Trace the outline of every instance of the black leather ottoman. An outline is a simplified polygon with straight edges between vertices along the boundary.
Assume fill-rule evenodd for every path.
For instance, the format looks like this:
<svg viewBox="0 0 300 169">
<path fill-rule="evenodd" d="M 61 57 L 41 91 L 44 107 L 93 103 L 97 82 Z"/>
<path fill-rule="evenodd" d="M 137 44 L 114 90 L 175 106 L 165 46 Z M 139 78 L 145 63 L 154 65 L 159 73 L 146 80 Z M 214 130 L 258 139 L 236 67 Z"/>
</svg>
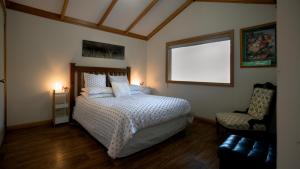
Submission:
<svg viewBox="0 0 300 169">
<path fill-rule="evenodd" d="M 276 159 L 275 154 L 276 154 L 274 145 L 269 143 L 266 141 L 260 141 L 235 135 L 231 135 L 218 147 L 218 154 L 220 161 L 220 169 L 276 169 Z"/>
</svg>

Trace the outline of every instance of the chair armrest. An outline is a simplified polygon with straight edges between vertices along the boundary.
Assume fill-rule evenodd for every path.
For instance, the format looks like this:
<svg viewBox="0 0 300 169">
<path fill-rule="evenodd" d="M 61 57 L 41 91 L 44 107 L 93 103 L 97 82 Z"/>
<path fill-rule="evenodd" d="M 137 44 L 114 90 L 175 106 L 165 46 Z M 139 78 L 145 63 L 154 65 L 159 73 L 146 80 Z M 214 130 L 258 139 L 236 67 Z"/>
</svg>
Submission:
<svg viewBox="0 0 300 169">
<path fill-rule="evenodd" d="M 252 119 L 248 121 L 249 127 L 249 129 L 253 129 L 254 125 L 257 124 L 266 124 L 266 121 L 264 120 Z"/>
<path fill-rule="evenodd" d="M 247 109 L 243 111 L 235 110 L 234 113 L 241 113 L 246 114 L 248 111 L 248 107 Z"/>
</svg>

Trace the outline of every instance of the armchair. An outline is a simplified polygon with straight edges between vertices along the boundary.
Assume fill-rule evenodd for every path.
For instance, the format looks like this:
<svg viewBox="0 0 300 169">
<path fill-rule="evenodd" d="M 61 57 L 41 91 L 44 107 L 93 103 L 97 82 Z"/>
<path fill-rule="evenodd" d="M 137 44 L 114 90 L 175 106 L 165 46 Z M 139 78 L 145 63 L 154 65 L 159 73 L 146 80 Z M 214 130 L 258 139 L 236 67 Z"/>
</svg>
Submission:
<svg viewBox="0 0 300 169">
<path fill-rule="evenodd" d="M 260 133 L 269 131 L 272 118 L 275 111 L 276 97 L 276 86 L 268 82 L 263 84 L 255 84 L 254 86 L 253 93 L 251 97 L 249 108 L 244 111 L 222 112 L 216 113 L 217 132 L 220 134 L 220 129 L 221 127 L 227 131 L 227 133 L 241 134 L 245 136 L 248 136 L 255 133 Z"/>
</svg>

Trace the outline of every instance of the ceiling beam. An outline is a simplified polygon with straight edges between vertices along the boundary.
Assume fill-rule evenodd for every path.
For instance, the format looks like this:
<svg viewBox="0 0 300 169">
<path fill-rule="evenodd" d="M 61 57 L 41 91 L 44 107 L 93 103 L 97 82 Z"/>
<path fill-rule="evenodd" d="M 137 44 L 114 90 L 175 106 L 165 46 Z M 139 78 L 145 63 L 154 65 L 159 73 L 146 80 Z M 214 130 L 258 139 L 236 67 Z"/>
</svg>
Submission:
<svg viewBox="0 0 300 169">
<path fill-rule="evenodd" d="M 143 40 L 147 40 L 146 36 L 141 35 L 133 33 L 132 33 L 124 34 L 126 33 L 122 30 L 106 26 L 100 25 L 102 26 L 99 26 L 95 23 L 90 22 L 67 16 L 66 17 L 65 15 L 63 20 L 61 20 L 61 14 L 54 13 L 39 9 L 24 5 L 16 3 L 11 1 L 7 1 L 6 7 L 9 9 L 10 9 L 26 13 L 31 14 L 37 16 L 44 17 L 49 19 L 56 20 L 62 22 L 78 25 L 103 31 L 121 35 L 134 38 Z"/>
<path fill-rule="evenodd" d="M 70 0 L 64 0 L 63 8 L 62 9 L 60 18 L 63 19 L 64 19 L 64 18 L 66 11 L 69 1 Z"/>
<path fill-rule="evenodd" d="M 147 39 L 149 39 L 153 36 L 158 32 L 165 26 L 170 22 L 185 9 L 190 5 L 191 5 L 192 2 L 193 4 L 193 0 L 187 0 L 178 8 L 168 17 L 159 25 L 150 33 L 148 34 Z"/>
<path fill-rule="evenodd" d="M 218 2 L 233 3 L 246 3 L 250 4 L 248 3 L 259 4 L 276 4 L 276 0 L 195 0 L 193 1 L 200 2 Z"/>
<path fill-rule="evenodd" d="M 112 0 L 112 1 L 107 9 L 103 15 L 98 23 L 98 26 L 101 26 L 104 22 L 110 13 L 117 2 L 119 0 Z"/>
<path fill-rule="evenodd" d="M 151 9 L 159 0 L 152 0 L 152 1 L 139 15 L 130 25 L 126 30 L 125 33 L 127 33 L 141 20 Z"/>
</svg>

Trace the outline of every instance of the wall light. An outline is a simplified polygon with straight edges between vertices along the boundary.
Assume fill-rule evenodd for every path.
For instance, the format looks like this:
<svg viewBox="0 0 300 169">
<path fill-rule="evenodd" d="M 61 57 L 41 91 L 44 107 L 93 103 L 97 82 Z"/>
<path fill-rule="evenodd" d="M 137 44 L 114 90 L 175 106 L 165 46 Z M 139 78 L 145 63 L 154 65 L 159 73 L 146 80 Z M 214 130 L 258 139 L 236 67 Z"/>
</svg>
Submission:
<svg viewBox="0 0 300 169">
<path fill-rule="evenodd" d="M 131 82 L 131 84 L 138 85 L 142 85 L 140 86 L 144 85 L 144 82 L 142 82 L 138 79 L 133 79 Z"/>
</svg>

